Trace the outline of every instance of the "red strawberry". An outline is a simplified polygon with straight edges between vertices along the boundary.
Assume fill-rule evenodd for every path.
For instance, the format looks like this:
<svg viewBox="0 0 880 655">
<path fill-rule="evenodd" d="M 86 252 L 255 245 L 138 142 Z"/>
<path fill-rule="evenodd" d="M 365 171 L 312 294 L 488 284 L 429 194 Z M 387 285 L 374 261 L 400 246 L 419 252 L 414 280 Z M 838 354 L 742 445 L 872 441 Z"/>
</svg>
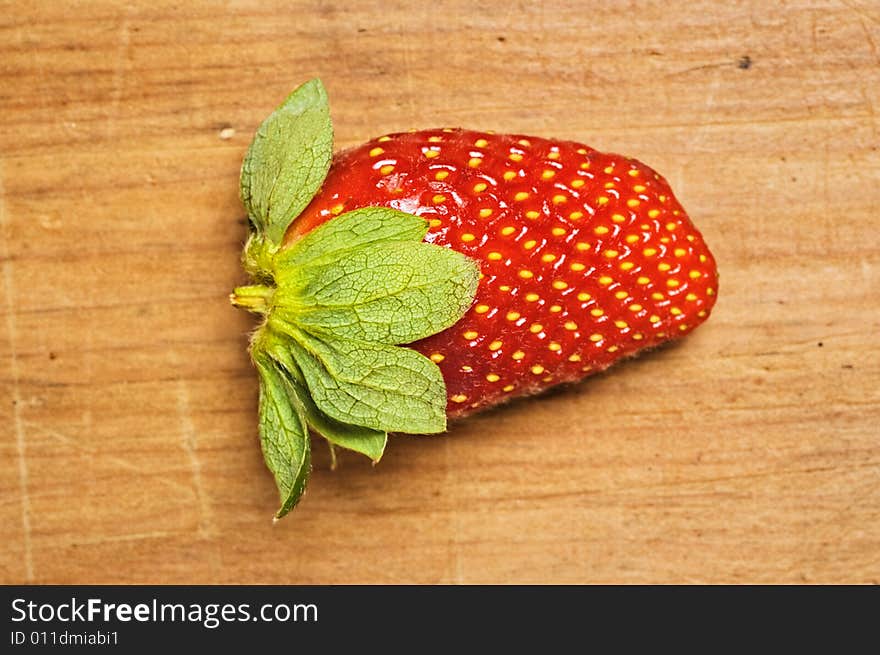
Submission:
<svg viewBox="0 0 880 655">
<path fill-rule="evenodd" d="M 457 129 L 438 129 L 387 135 L 337 154 L 321 190 L 287 232 L 287 245 L 335 215 L 368 206 L 385 206 L 429 219 L 428 242 L 452 248 L 479 261 L 482 273 L 473 307 L 454 326 L 411 345 L 440 366 L 446 385 L 450 418 L 601 371 L 619 359 L 689 333 L 706 319 L 715 301 L 718 281 L 714 258 L 663 178 L 637 160 L 599 152 L 583 144 L 521 135 L 494 134 Z"/>
<path fill-rule="evenodd" d="M 603 370 L 617 360 L 688 333 L 705 320 L 714 303 L 717 284 L 715 261 L 662 177 L 636 160 L 600 153 L 584 145 L 532 137 L 443 129 L 387 135 L 332 157 L 332 129 L 324 86 L 314 79 L 293 92 L 259 127 L 242 167 L 241 194 L 252 229 L 242 260 L 254 283 L 234 290 L 232 302 L 264 317 L 251 339 L 251 355 L 260 376 L 260 440 L 282 497 L 277 516 L 285 515 L 301 498 L 310 472 L 310 431 L 321 434 L 331 444 L 380 460 L 390 432 L 422 434 L 443 432 L 451 418 Z"/>
</svg>

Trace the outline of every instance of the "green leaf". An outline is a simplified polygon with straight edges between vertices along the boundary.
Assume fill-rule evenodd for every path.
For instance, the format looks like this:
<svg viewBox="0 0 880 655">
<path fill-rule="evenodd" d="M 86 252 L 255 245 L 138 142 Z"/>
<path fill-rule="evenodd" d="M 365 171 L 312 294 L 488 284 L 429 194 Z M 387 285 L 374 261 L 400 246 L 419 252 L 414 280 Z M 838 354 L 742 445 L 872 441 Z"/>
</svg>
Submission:
<svg viewBox="0 0 880 655">
<path fill-rule="evenodd" d="M 387 344 L 410 343 L 441 331 L 456 323 L 471 304 L 477 287 L 479 269 L 474 261 L 451 249 L 424 243 L 402 241 L 388 243 L 382 242 L 337 253 L 331 262 L 321 259 L 278 277 L 279 287 L 274 299 L 276 315 L 287 322 L 296 324 L 311 332 L 332 333 L 333 337 Z"/>
<path fill-rule="evenodd" d="M 281 499 L 281 505 L 276 514 L 276 518 L 281 518 L 297 504 L 303 494 L 310 472 L 310 447 L 306 417 L 291 399 L 292 387 L 285 376 L 272 361 L 257 355 L 255 362 L 260 375 L 259 428 L 262 449 L 267 466 L 274 475 Z"/>
<path fill-rule="evenodd" d="M 341 422 L 334 419 L 321 412 L 312 401 L 307 389 L 303 387 L 299 392 L 305 414 L 310 427 L 333 444 L 365 455 L 375 463 L 379 462 L 387 444 L 387 435 L 385 431 L 377 430 Z"/>
<path fill-rule="evenodd" d="M 306 388 L 306 381 L 292 354 L 291 337 L 268 328 L 263 328 L 258 330 L 255 336 L 254 349 L 273 358 L 285 373 L 287 378 L 296 388 Z"/>
<path fill-rule="evenodd" d="M 309 203 L 325 179 L 332 157 L 332 129 L 326 92 L 320 80 L 314 79 L 300 86 L 260 125 L 244 159 L 241 171 L 240 190 L 241 199 L 259 235 L 276 244 L 280 244 L 287 228 Z"/>
<path fill-rule="evenodd" d="M 393 209 L 382 207 L 366 207 L 343 214 L 317 227 L 290 247 L 276 256 L 275 265 L 279 274 L 283 275 L 286 270 L 320 260 L 328 261 L 342 252 L 367 246 L 380 242 L 409 241 L 421 242 L 428 230 L 428 225 L 425 219 Z"/>
<path fill-rule="evenodd" d="M 316 336 L 287 325 L 291 337 L 292 354 L 306 381 L 311 397 L 318 409 L 337 421 L 385 432 L 399 432 L 421 434 L 443 432 L 446 427 L 446 391 L 441 372 L 434 363 L 414 350 L 381 344 L 335 338 L 327 334 Z"/>
<path fill-rule="evenodd" d="M 267 351 L 284 369 L 295 392 L 295 399 L 304 413 L 309 427 L 317 432 L 333 444 L 366 455 L 374 462 L 378 462 L 382 456 L 387 443 L 387 433 L 341 422 L 331 418 L 319 410 L 310 397 L 305 380 L 290 352 L 289 340 L 283 337 L 275 337 L 270 339 L 271 344 Z"/>
</svg>

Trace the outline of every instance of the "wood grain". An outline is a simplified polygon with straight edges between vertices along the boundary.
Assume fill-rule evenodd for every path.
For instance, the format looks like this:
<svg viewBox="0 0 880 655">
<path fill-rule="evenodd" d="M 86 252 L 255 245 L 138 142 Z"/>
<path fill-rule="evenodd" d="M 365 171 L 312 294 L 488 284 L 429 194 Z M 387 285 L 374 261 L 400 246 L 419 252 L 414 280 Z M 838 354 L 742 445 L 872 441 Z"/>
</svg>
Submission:
<svg viewBox="0 0 880 655">
<path fill-rule="evenodd" d="M 0 468 L 0 583 L 79 583 L 880 582 L 880 184 L 880 7 L 874 2 L 480 2 L 87 2 L 0 2 L 0 312 Z M 665 174 L 716 253 L 723 278 L 712 320 L 685 342 L 634 360 L 573 388 L 457 423 L 446 437 L 394 439 L 381 466 L 345 454 L 336 473 L 320 448 L 309 492 L 293 517 L 272 526 L 276 495 L 256 439 L 256 379 L 244 351 L 251 318 L 230 308 L 225 295 L 243 279 L 237 260 L 244 233 L 236 182 L 242 155 L 258 123 L 295 84 L 319 74 L 329 88 L 339 147 L 388 131 L 450 124 L 564 137 L 639 157 Z"/>
</svg>

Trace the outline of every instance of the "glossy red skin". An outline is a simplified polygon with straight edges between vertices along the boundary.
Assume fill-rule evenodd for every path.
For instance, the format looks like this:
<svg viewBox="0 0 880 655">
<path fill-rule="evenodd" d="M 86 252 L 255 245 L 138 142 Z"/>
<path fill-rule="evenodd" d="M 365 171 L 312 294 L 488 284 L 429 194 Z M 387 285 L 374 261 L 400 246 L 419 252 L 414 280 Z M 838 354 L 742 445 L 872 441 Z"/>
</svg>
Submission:
<svg viewBox="0 0 880 655">
<path fill-rule="evenodd" d="M 711 253 L 663 178 L 637 160 L 596 151 L 582 144 L 520 135 L 489 134 L 463 130 L 436 129 L 384 136 L 337 154 L 321 191 L 287 232 L 288 243 L 338 214 L 366 206 L 387 206 L 430 219 L 426 241 L 453 248 L 480 261 L 482 274 L 475 301 L 463 318 L 451 328 L 410 346 L 437 361 L 447 385 L 449 417 L 455 417 L 561 383 L 579 380 L 639 351 L 689 333 L 707 318 L 717 295 L 717 270 Z M 480 210 L 492 210 L 490 216 L 480 217 Z"/>
</svg>

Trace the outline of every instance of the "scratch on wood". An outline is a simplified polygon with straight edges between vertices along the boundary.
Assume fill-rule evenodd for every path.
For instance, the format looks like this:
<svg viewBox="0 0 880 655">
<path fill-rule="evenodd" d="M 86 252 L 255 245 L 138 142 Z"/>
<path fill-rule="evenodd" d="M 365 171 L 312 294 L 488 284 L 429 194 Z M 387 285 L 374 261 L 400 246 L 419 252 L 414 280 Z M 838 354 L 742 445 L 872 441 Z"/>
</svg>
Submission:
<svg viewBox="0 0 880 655">
<path fill-rule="evenodd" d="M 215 524 L 211 507 L 203 482 L 202 467 L 198 454 L 197 434 L 192 419 L 191 411 L 190 394 L 186 380 L 182 378 L 177 383 L 177 397 L 178 413 L 182 431 L 182 446 L 187 455 L 192 472 L 192 479 L 199 511 L 198 535 L 205 539 L 210 539 L 216 536 Z M 211 554 L 210 564 L 215 581 L 219 575 L 221 570 L 219 554 L 215 542 L 209 547 Z M 175 368 L 179 369 L 179 362 L 174 361 Z M 179 359 L 175 350 L 174 359 Z"/>
<path fill-rule="evenodd" d="M 213 529 L 212 512 L 206 496 L 204 488 L 201 463 L 198 456 L 198 449 L 196 433 L 191 414 L 189 391 L 185 379 L 178 380 L 176 396 L 178 413 L 182 432 L 182 446 L 188 458 L 192 474 L 192 480 L 198 504 L 200 515 L 199 525 L 198 529 L 200 536 L 210 536 Z"/>
<path fill-rule="evenodd" d="M 715 103 L 715 99 L 722 80 L 720 71 L 716 70 L 714 74 L 708 91 L 704 108 L 705 120 L 702 120 L 691 138 L 688 150 L 691 153 L 696 153 L 699 146 L 705 139 L 711 124 L 711 113 Z M 681 163 L 677 171 L 677 178 L 675 181 L 679 194 L 685 194 L 684 187 L 685 181 L 688 177 L 685 173 L 687 167 L 690 163 L 692 158 L 689 158 Z"/>
<path fill-rule="evenodd" d="M 42 424 L 30 421 L 22 421 L 23 425 L 39 436 L 46 436 L 87 455 L 92 456 L 99 454 L 100 458 L 120 468 L 143 474 L 144 468 L 119 457 L 100 452 L 96 448 L 86 447 L 83 443 L 65 435 Z M 157 481 L 172 488 L 176 491 L 186 494 L 191 492 L 191 488 L 165 478 L 158 478 Z"/>
<path fill-rule="evenodd" d="M 877 24 L 880 24 L 880 20 L 872 16 L 855 2 L 846 0 L 839 0 L 840 3 L 862 18 Z"/>
<path fill-rule="evenodd" d="M 869 50 L 874 59 L 876 64 L 880 67 L 880 53 L 868 27 L 862 18 L 859 22 L 865 37 Z M 878 130 L 876 117 L 873 104 L 866 88 L 862 87 L 860 90 L 869 114 L 869 119 L 875 140 L 878 135 Z"/>
<path fill-rule="evenodd" d="M 864 20 L 861 20 L 860 23 L 866 38 L 868 45 L 869 49 L 875 60 L 878 65 L 880 65 L 880 53 L 878 53 L 878 49 L 876 44 Z"/>
<path fill-rule="evenodd" d="M 413 121 L 418 113 L 416 107 L 414 98 L 415 90 L 412 77 L 412 53 L 410 47 L 410 40 L 405 38 L 406 26 L 402 24 L 400 30 L 404 37 L 401 41 L 403 45 L 403 59 L 404 79 L 406 86 L 406 95 L 410 112 L 409 120 Z"/>
<path fill-rule="evenodd" d="M 84 546 L 108 543 L 139 541 L 151 539 L 164 539 L 176 537 L 187 537 L 186 533 L 178 531 L 167 531 L 160 530 L 153 531 L 115 535 L 73 540 L 69 542 L 71 545 Z"/>
<path fill-rule="evenodd" d="M 860 91 L 866 106 L 869 111 L 870 116 L 869 120 L 874 138 L 876 139 L 878 135 L 877 123 L 873 104 L 867 91 L 865 88 L 861 88 Z"/>
<path fill-rule="evenodd" d="M 445 463 L 447 476 L 446 487 L 452 495 L 450 502 L 453 509 L 450 513 L 451 523 L 451 539 L 449 543 L 450 547 L 452 560 L 451 564 L 453 583 L 458 584 L 463 584 L 463 578 L 460 553 L 461 547 L 459 516 L 458 507 L 458 495 L 455 491 L 458 487 L 458 482 L 454 479 L 457 469 L 451 453 L 451 440 L 447 439 L 444 442 Z"/>
<path fill-rule="evenodd" d="M 715 69 L 726 68 L 732 65 L 728 60 L 724 62 L 706 64 L 702 64 L 666 74 L 664 77 L 669 78 L 674 78 L 680 76 L 686 75 L 692 72 Z"/>
<path fill-rule="evenodd" d="M 14 290 L 14 282 L 9 247 L 8 222 L 5 194 L 4 171 L 0 160 L 0 242 L 2 249 L 0 253 L 3 263 L 4 288 L 6 300 L 6 316 L 11 358 L 10 364 L 13 394 L 13 419 L 16 438 L 16 448 L 22 509 L 22 520 L 25 578 L 28 583 L 34 583 L 34 573 L 31 534 L 31 505 L 28 486 L 28 473 L 26 455 L 25 431 L 21 415 L 21 397 L 19 385 L 20 374 L 18 366 L 15 309 L 13 302 Z"/>
<path fill-rule="evenodd" d="M 119 33 L 119 43 L 115 57 L 116 63 L 114 69 L 110 109 L 110 115 L 107 122 L 108 131 L 112 134 L 116 125 L 116 120 L 119 115 L 119 108 L 122 95 L 122 89 L 125 76 L 125 68 L 126 54 L 130 46 L 130 30 L 129 19 L 126 17 L 123 21 Z"/>
<path fill-rule="evenodd" d="M 871 503 L 880 488 L 876 477 L 869 477 L 867 483 L 853 490 L 856 497 L 841 509 L 830 509 L 824 519 L 811 522 L 812 547 L 806 550 L 791 566 L 792 570 L 802 570 L 825 559 L 833 558 L 834 554 L 841 544 L 856 541 L 864 532 L 865 524 L 877 524 L 877 511 L 870 512 L 877 504 Z M 851 515 L 854 509 L 859 509 L 870 515 L 866 522 L 844 520 Z M 865 570 L 872 570 L 874 561 L 866 563 Z"/>
</svg>

